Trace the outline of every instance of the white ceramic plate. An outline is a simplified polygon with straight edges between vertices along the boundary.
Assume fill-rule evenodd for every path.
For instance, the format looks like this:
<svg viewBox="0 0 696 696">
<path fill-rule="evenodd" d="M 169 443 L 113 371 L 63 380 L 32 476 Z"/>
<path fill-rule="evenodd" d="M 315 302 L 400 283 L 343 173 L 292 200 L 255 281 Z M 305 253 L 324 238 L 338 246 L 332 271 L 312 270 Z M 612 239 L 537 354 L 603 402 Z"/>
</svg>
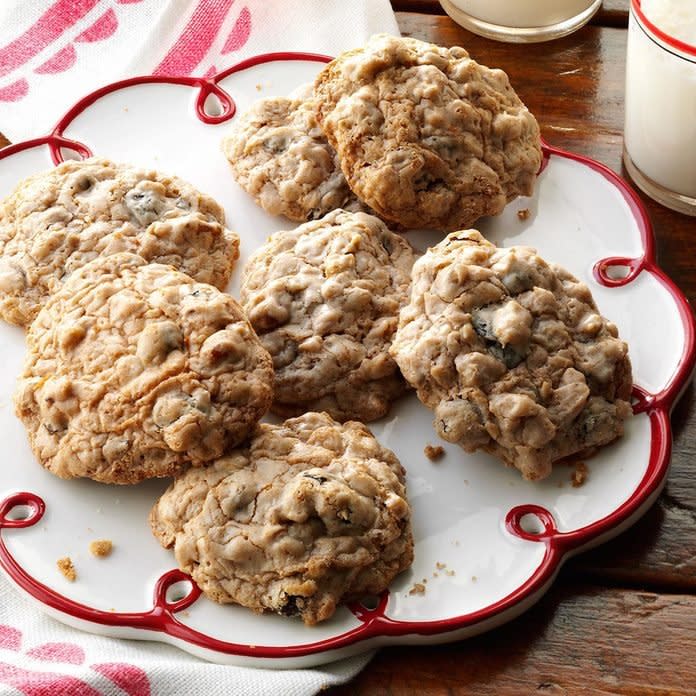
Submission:
<svg viewBox="0 0 696 696">
<path fill-rule="evenodd" d="M 371 427 L 382 443 L 395 451 L 407 469 L 416 545 L 414 565 L 376 602 L 340 608 L 331 620 L 309 629 L 297 619 L 253 613 L 241 607 L 217 605 L 205 599 L 175 567 L 173 555 L 159 546 L 148 529 L 147 512 L 168 482 L 152 481 L 133 487 L 108 486 L 85 480 L 64 481 L 52 476 L 35 463 L 22 426 L 13 414 L 12 393 L 24 360 L 23 331 L 0 324 L 0 430 L 3 446 L 0 488 L 0 565 L 13 582 L 55 617 L 86 630 L 122 637 L 163 640 L 212 661 L 282 667 L 318 664 L 386 644 L 443 642 L 460 639 L 500 625 L 529 607 L 548 588 L 565 557 L 617 534 L 637 519 L 657 497 L 668 469 L 671 441 L 668 412 L 690 376 L 694 362 L 694 320 L 685 299 L 655 265 L 651 230 L 637 199 L 620 179 L 598 164 L 549 148 L 534 198 L 515 201 L 499 218 L 482 221 L 481 230 L 496 243 L 535 245 L 548 260 L 562 264 L 589 285 L 603 313 L 613 320 L 629 344 L 637 389 L 636 416 L 628 423 L 626 436 L 589 462 L 589 479 L 578 489 L 570 485 L 570 468 L 560 465 L 549 479 L 534 485 L 486 454 L 470 455 L 444 442 L 446 457 L 434 464 L 423 455 L 424 445 L 437 442 L 429 411 L 412 395 L 397 402 L 389 416 Z M 225 205 L 229 226 L 241 235 L 242 257 L 229 290 L 236 295 L 241 264 L 269 233 L 293 224 L 265 213 L 233 182 L 219 144 L 235 103 L 239 113 L 260 96 L 284 94 L 314 77 L 322 58 L 298 54 L 279 54 L 253 59 L 210 79 L 136 79 L 112 85 L 86 97 L 63 118 L 52 135 L 0 151 L 0 197 L 8 194 L 20 178 L 47 168 L 62 155 L 61 145 L 178 174 Z M 116 549 L 108 559 L 96 559 L 87 551 L 90 540 L 112 539 Z M 79 575 L 71 584 L 57 570 L 56 559 L 71 556 Z M 411 233 L 408 238 L 421 249 L 438 240 L 437 235 Z M 415 583 L 425 583 L 425 593 L 410 593 Z M 532 214 L 522 222 L 516 212 L 525 207 Z"/>
</svg>

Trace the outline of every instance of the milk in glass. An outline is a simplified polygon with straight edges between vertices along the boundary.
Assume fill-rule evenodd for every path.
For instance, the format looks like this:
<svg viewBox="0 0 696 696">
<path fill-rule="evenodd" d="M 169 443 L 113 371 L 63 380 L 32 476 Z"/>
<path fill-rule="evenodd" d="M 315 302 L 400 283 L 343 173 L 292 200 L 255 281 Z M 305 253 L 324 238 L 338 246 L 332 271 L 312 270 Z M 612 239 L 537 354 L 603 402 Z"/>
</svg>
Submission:
<svg viewBox="0 0 696 696">
<path fill-rule="evenodd" d="M 696 0 L 632 0 L 627 53 L 624 147 L 624 159 L 627 169 L 636 183 L 650 195 L 666 205 L 687 213 L 696 214 Z"/>
<path fill-rule="evenodd" d="M 466 28 L 476 33 L 496 39 L 517 42 L 538 41 L 561 37 L 580 27 L 588 21 L 601 5 L 601 0 L 440 0 L 441 5 L 452 18 Z"/>
</svg>

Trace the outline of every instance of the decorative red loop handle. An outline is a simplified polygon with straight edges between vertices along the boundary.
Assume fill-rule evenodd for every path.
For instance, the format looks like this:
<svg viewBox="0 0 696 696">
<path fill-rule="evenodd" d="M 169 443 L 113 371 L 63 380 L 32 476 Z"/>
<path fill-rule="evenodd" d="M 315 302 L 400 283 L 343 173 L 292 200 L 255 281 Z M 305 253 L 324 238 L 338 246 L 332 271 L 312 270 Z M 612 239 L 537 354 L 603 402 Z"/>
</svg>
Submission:
<svg viewBox="0 0 696 696">
<path fill-rule="evenodd" d="M 367 623 L 384 616 L 389 598 L 389 590 L 384 590 L 378 597 L 377 605 L 373 608 L 368 608 L 360 602 L 353 602 L 348 605 L 348 607 L 355 617 L 363 623 Z"/>
<path fill-rule="evenodd" d="M 199 119 L 206 124 L 218 124 L 228 120 L 233 117 L 236 112 L 236 105 L 232 97 L 225 91 L 215 83 L 209 80 L 203 80 L 200 85 L 200 90 L 196 102 L 196 111 Z M 222 113 L 217 115 L 208 114 L 205 109 L 206 101 L 210 95 L 214 95 L 220 102 L 223 108 Z"/>
<path fill-rule="evenodd" d="M 656 396 L 650 393 L 641 387 L 633 384 L 632 393 L 633 402 L 632 409 L 634 415 L 649 412 L 656 404 Z"/>
<path fill-rule="evenodd" d="M 525 504 L 513 508 L 507 513 L 505 521 L 506 529 L 514 536 L 531 541 L 547 541 L 559 536 L 554 517 L 547 509 L 541 506 L 533 504 Z M 522 518 L 528 515 L 532 515 L 541 521 L 543 531 L 537 533 L 526 531 L 522 526 Z"/>
<path fill-rule="evenodd" d="M 45 503 L 40 497 L 30 492 L 20 492 L 10 496 L 2 501 L 0 505 L 0 528 L 24 528 L 35 525 L 43 516 L 45 512 Z M 9 516 L 13 508 L 20 507 L 28 507 L 31 513 L 23 518 L 12 519 Z"/>
<path fill-rule="evenodd" d="M 171 614 L 185 609 L 192 605 L 201 595 L 201 590 L 193 581 L 189 575 L 178 569 L 172 569 L 160 577 L 155 585 L 154 594 L 154 606 L 167 613 Z M 167 592 L 173 585 L 180 582 L 189 584 L 189 590 L 185 596 L 178 600 L 171 602 L 167 599 Z"/>
<path fill-rule="evenodd" d="M 618 287 L 623 286 L 633 281 L 641 272 L 645 266 L 645 258 L 636 258 L 620 257 L 608 257 L 600 260 L 593 266 L 593 274 L 598 283 L 607 287 Z M 610 274 L 610 268 L 624 267 L 628 269 L 625 275 L 618 277 L 612 277 Z"/>
</svg>

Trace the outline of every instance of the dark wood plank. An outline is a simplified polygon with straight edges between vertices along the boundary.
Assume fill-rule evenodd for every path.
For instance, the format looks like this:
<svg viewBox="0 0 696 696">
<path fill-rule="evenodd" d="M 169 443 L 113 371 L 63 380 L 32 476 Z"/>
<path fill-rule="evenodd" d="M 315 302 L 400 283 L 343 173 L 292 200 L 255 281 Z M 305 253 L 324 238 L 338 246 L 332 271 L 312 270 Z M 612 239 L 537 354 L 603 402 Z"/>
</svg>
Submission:
<svg viewBox="0 0 696 696">
<path fill-rule="evenodd" d="M 683 397 L 672 416 L 675 438 L 671 469 L 665 489 L 658 501 L 636 525 L 622 535 L 590 552 L 579 556 L 569 562 L 567 568 L 574 576 L 602 584 L 613 583 L 667 590 L 696 593 L 696 465 L 696 401 L 693 385 Z"/>
<path fill-rule="evenodd" d="M 693 695 L 696 682 L 696 597 L 614 589 L 602 589 L 567 584 L 558 586 L 525 615 L 495 631 L 455 644 L 427 647 L 401 647 L 382 650 L 362 674 L 348 685 L 325 692 L 328 696 L 488 696 L 591 694 L 632 696 L 645 695 Z"/>
<path fill-rule="evenodd" d="M 523 46 L 487 41 L 460 28 L 447 17 L 409 13 L 397 13 L 402 33 L 445 45 L 463 45 L 478 61 L 503 68 L 508 73 L 515 88 L 538 118 L 544 138 L 552 144 L 597 159 L 621 174 L 624 78 L 626 31 L 619 29 L 589 26 L 566 38 L 546 44 Z M 692 590 L 696 590 L 696 415 L 692 388 L 673 414 L 675 439 L 671 470 L 665 492 L 657 504 L 638 525 L 618 539 L 572 561 L 570 565 L 574 572 L 596 581 Z M 642 195 L 654 225 L 660 264 L 685 292 L 692 302 L 696 302 L 696 275 L 693 264 L 696 253 L 696 221 L 663 208 Z"/>
<path fill-rule="evenodd" d="M 627 26 L 630 0 L 604 0 L 601 7 L 593 17 L 591 23 L 604 26 L 612 26 L 623 27 Z M 438 0 L 392 0 L 392 7 L 397 11 L 405 11 L 422 13 L 427 14 L 439 14 L 444 16 L 445 12 Z"/>
</svg>

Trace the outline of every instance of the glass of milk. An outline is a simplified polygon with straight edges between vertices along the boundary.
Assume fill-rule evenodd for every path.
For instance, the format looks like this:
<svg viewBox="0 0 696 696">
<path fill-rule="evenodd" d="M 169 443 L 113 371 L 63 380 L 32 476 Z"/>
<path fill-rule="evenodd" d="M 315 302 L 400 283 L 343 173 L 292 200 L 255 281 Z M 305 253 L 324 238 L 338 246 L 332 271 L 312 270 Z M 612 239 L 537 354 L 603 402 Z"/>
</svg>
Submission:
<svg viewBox="0 0 696 696">
<path fill-rule="evenodd" d="M 631 0 L 627 55 L 624 143 L 624 165 L 634 182 L 651 197 L 666 206 L 687 214 L 696 215 L 696 0 Z"/>
<path fill-rule="evenodd" d="M 439 0 L 442 7 L 455 22 L 476 34 L 497 40 L 522 43 L 543 41 L 567 35 L 587 23 L 599 8 L 602 0 Z"/>
</svg>

